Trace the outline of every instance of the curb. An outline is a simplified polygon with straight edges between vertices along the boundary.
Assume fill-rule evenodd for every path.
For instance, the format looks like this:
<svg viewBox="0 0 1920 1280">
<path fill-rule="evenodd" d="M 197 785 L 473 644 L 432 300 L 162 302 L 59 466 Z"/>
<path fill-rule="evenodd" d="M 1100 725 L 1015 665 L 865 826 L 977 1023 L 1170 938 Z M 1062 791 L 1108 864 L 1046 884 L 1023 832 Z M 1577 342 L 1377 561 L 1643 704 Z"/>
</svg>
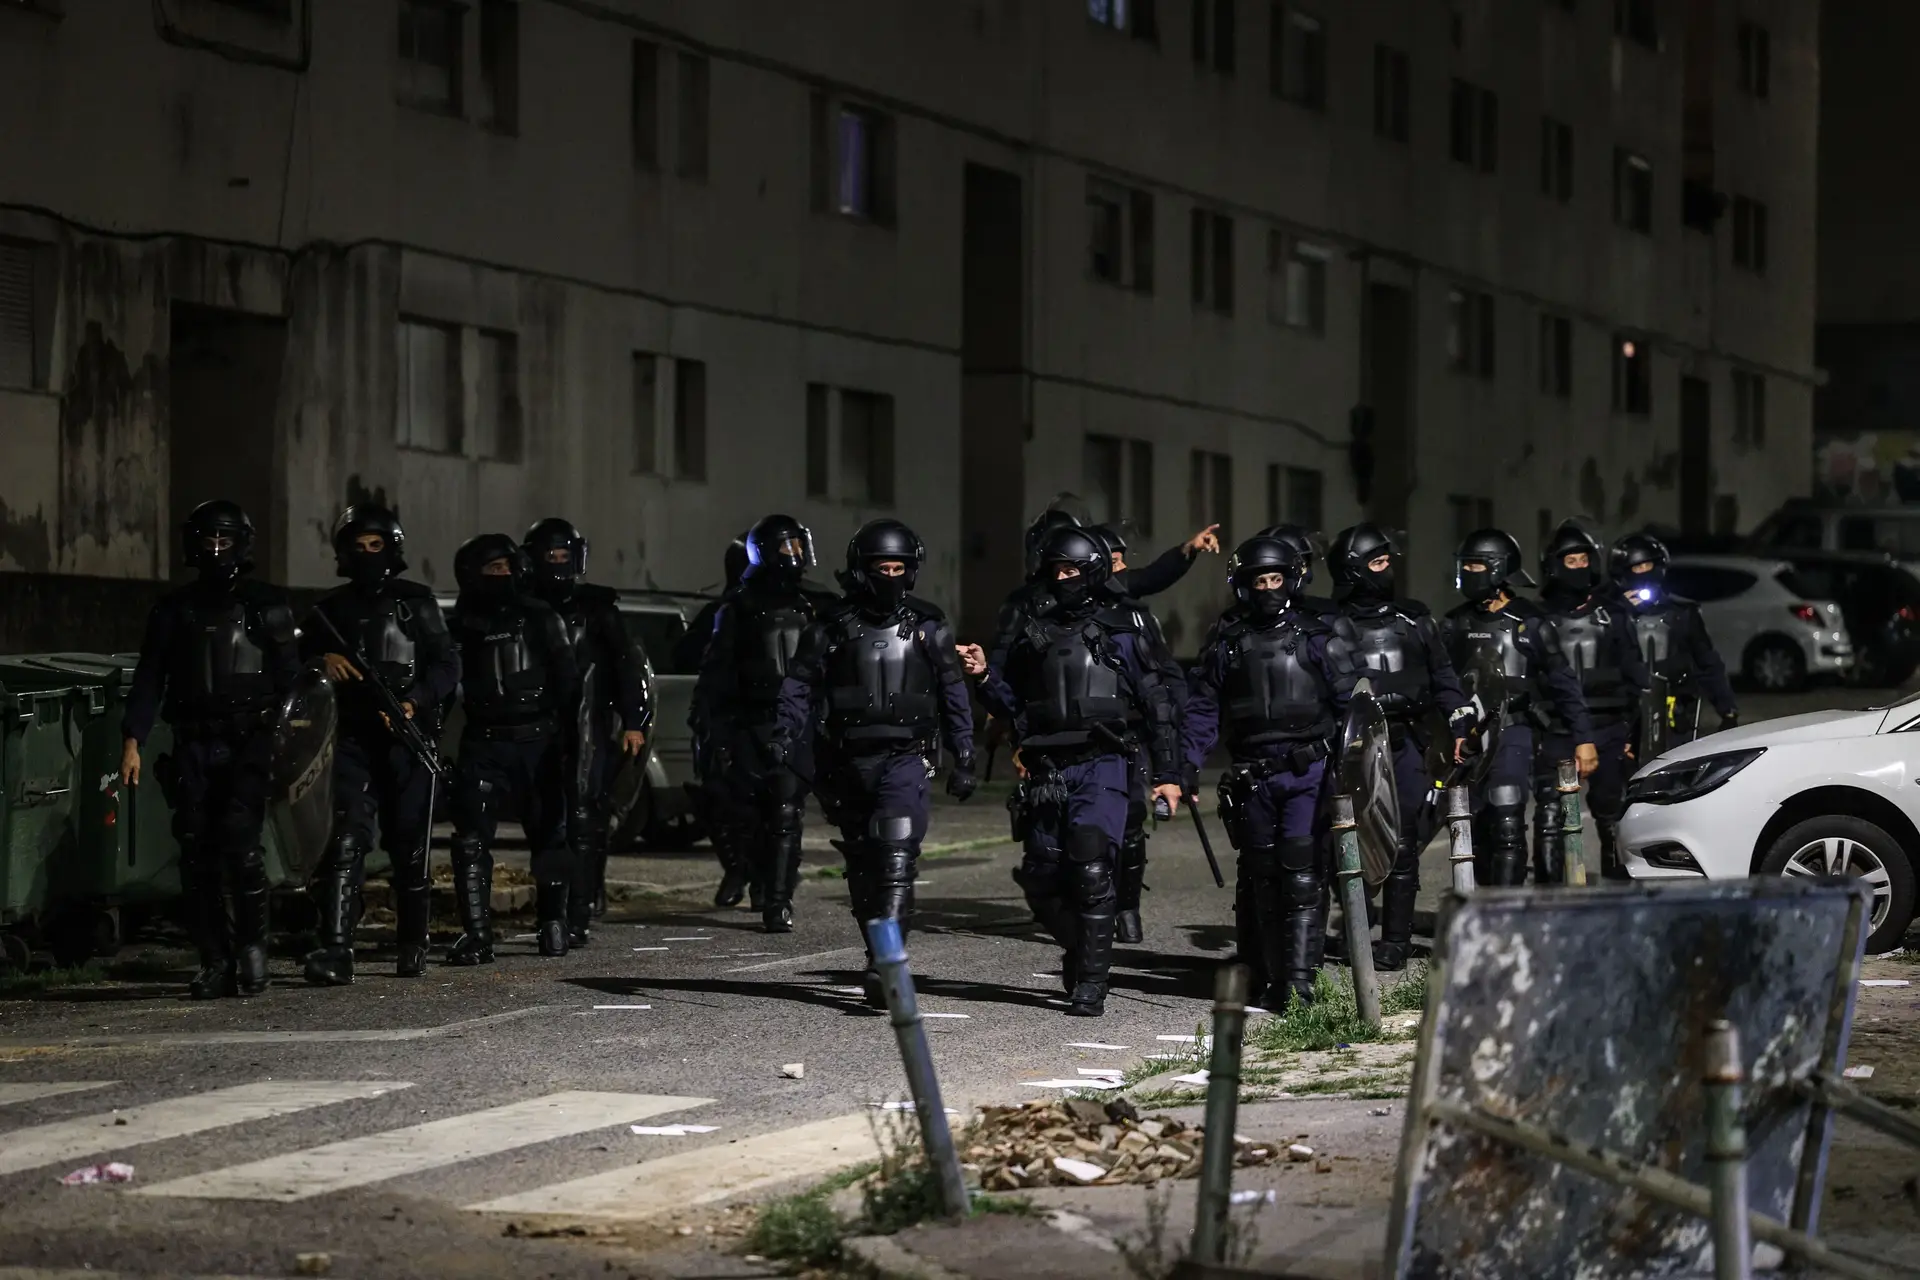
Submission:
<svg viewBox="0 0 1920 1280">
<path fill-rule="evenodd" d="M 843 1241 L 843 1248 L 884 1280 L 967 1280 L 967 1278 L 944 1267 L 913 1255 L 889 1236 L 851 1237 Z"/>
</svg>

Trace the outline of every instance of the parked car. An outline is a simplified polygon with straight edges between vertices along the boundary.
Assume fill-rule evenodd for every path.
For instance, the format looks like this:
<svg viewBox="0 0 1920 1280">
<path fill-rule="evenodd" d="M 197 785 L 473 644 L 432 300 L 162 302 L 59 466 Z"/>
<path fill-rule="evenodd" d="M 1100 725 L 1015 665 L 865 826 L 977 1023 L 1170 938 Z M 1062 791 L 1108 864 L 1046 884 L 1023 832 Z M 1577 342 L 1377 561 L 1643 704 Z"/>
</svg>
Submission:
<svg viewBox="0 0 1920 1280">
<path fill-rule="evenodd" d="M 638 843 L 657 850 L 688 847 L 704 836 L 688 785 L 694 782 L 692 737 L 687 718 L 697 671 L 680 671 L 672 665 L 675 645 L 686 632 L 689 614 L 705 603 L 706 597 L 668 592 L 622 591 L 618 606 L 629 636 L 637 643 L 649 665 L 655 702 L 645 791 L 621 830 L 613 837 L 616 850 Z M 454 759 L 464 716 L 457 702 L 448 716 L 441 742 L 443 754 Z M 446 593 L 438 598 L 443 609 L 452 609 L 456 596 Z"/>
<path fill-rule="evenodd" d="M 1738 556 L 1687 556 L 1674 558 L 1665 580 L 1670 591 L 1697 601 L 1712 639 L 1734 675 L 1767 692 L 1789 692 L 1804 687 L 1812 677 L 1840 677 L 1853 665 L 1853 649 L 1840 606 L 1831 600 L 1810 598 L 1796 588 L 1792 565 L 1783 560 Z"/>
<path fill-rule="evenodd" d="M 1796 551 L 1876 552 L 1890 555 L 1910 570 L 1920 574 L 1920 507 L 1860 507 L 1801 499 L 1789 501 L 1756 528 L 1750 540 L 1749 553 L 1763 555 Z"/>
<path fill-rule="evenodd" d="M 1832 553 L 1784 552 L 1794 568 L 1789 586 L 1809 597 L 1834 600 L 1840 605 L 1847 630 L 1854 644 L 1855 662 L 1847 674 L 1848 682 L 1868 687 L 1897 687 L 1905 683 L 1920 665 L 1920 579 L 1885 553 Z"/>
<path fill-rule="evenodd" d="M 1914 922 L 1916 869 L 1920 863 L 1920 694 L 1867 711 L 1825 711 L 1760 722 L 1708 735 L 1663 754 L 1630 780 L 1619 836 L 1625 866 L 1634 879 L 1735 879 L 1761 874 L 1861 877 L 1872 893 L 1867 951 L 1878 954 L 1897 947 Z"/>
</svg>

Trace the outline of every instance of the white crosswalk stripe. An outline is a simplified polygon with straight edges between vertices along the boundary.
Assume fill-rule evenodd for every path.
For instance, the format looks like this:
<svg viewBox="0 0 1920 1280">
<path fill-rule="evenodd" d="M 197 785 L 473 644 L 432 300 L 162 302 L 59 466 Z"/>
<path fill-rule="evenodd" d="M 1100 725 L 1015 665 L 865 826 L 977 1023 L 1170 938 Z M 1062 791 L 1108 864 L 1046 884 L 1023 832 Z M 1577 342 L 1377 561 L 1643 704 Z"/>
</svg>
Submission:
<svg viewBox="0 0 1920 1280">
<path fill-rule="evenodd" d="M 708 1203 L 794 1179 L 821 1176 L 877 1156 L 871 1119 L 864 1112 L 806 1124 L 729 1143 L 718 1143 L 594 1175 L 467 1206 L 477 1212 L 641 1219 L 676 1209 Z"/>
<path fill-rule="evenodd" d="M 114 1081 L 61 1081 L 53 1082 L 0 1083 L 0 1106 L 14 1104 L 102 1088 L 118 1083 Z"/>
<path fill-rule="evenodd" d="M 157 1142 L 351 1100 L 375 1097 L 411 1086 L 407 1082 L 323 1081 L 264 1081 L 0 1133 L 0 1176 Z"/>
<path fill-rule="evenodd" d="M 320 1146 L 154 1185 L 133 1193 L 145 1196 L 256 1200 L 290 1202 L 406 1176 L 555 1139 L 711 1103 L 713 1099 L 679 1096 L 584 1092 L 561 1092 L 476 1112 Z"/>
</svg>

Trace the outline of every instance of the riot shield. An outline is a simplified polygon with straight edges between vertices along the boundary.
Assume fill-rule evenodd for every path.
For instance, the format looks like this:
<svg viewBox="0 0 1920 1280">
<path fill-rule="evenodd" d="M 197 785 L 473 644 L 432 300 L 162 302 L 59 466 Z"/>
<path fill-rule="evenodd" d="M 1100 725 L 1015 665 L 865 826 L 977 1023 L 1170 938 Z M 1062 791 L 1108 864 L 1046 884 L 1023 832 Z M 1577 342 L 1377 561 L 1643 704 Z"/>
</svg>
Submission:
<svg viewBox="0 0 1920 1280">
<path fill-rule="evenodd" d="M 1670 688 L 1668 679 L 1662 675 L 1655 674 L 1652 678 L 1652 686 L 1640 699 L 1638 730 L 1635 743 L 1635 768 L 1648 764 L 1666 751 L 1672 743 L 1672 732 Z"/>
<path fill-rule="evenodd" d="M 1339 786 L 1353 801 L 1363 877 L 1370 886 L 1383 883 L 1396 860 L 1400 825 L 1399 799 L 1387 719 L 1369 688 L 1354 692 L 1340 737 Z"/>
<path fill-rule="evenodd" d="M 291 881 L 304 885 L 323 856 L 330 837 L 333 818 L 333 769 L 338 723 L 334 688 L 318 664 L 302 670 L 281 706 L 274 729 L 268 816 Z"/>
<path fill-rule="evenodd" d="M 589 663 L 582 673 L 575 715 L 576 753 L 575 760 L 574 793 L 583 805 L 594 802 L 593 786 L 600 759 L 608 747 L 603 731 L 599 712 L 601 679 L 598 664 Z"/>
<path fill-rule="evenodd" d="M 1489 649 L 1477 653 L 1460 675 L 1463 690 L 1471 701 L 1476 699 L 1482 712 L 1480 721 L 1468 736 L 1467 755 L 1461 778 L 1468 784 L 1478 784 L 1488 772 L 1497 749 L 1504 721 L 1504 712 L 1507 699 L 1506 678 L 1499 653 Z"/>
</svg>

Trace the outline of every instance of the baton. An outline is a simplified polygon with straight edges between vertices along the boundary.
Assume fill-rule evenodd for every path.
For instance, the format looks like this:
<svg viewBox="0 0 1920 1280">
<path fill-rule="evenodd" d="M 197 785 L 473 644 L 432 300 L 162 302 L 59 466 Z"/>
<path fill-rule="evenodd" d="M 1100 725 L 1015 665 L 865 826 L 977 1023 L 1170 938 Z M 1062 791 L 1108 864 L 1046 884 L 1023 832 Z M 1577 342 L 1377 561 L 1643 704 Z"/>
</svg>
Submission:
<svg viewBox="0 0 1920 1280">
<path fill-rule="evenodd" d="M 1194 797 L 1183 791 L 1182 802 L 1190 814 L 1206 860 L 1217 887 L 1224 888 L 1224 879 Z M 1170 821 L 1173 812 L 1163 796 L 1155 800 L 1154 815 L 1157 821 Z"/>
</svg>

